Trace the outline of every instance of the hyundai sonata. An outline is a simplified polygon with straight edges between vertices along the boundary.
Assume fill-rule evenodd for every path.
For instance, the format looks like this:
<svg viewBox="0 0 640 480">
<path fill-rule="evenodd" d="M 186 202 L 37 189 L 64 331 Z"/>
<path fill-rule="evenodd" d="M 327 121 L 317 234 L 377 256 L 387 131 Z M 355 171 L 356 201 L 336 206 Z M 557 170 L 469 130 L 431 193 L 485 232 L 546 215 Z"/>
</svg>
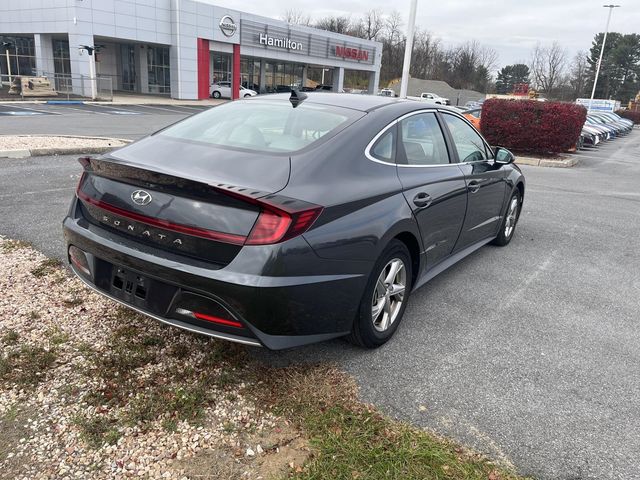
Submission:
<svg viewBox="0 0 640 480">
<path fill-rule="evenodd" d="M 345 336 L 362 347 L 374 348 L 386 342 L 399 326 L 411 292 L 485 244 L 506 245 L 512 240 L 524 198 L 525 181 L 510 152 L 500 147 L 492 148 L 465 118 L 448 107 L 380 96 L 363 96 L 294 92 L 226 103 L 189 118 L 116 151 L 97 157 L 80 159 L 84 169 L 64 226 L 70 264 L 81 280 L 100 293 L 167 324 L 214 337 L 279 349 Z"/>
</svg>

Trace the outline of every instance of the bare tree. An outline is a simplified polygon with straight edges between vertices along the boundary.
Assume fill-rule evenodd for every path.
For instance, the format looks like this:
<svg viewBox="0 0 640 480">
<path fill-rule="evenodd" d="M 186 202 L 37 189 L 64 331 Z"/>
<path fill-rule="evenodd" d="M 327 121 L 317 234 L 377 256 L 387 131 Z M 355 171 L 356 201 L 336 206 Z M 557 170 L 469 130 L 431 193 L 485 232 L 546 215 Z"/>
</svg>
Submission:
<svg viewBox="0 0 640 480">
<path fill-rule="evenodd" d="M 294 9 L 289 9 L 285 11 L 284 15 L 280 18 L 290 24 L 293 24 L 309 26 L 311 23 L 311 19 L 310 15 L 306 14 L 300 10 L 293 8 Z"/>
<path fill-rule="evenodd" d="M 385 35 L 388 39 L 391 44 L 395 44 L 400 43 L 403 39 L 403 34 L 402 29 L 403 23 L 401 14 L 395 9 L 385 20 L 384 25 Z"/>
<path fill-rule="evenodd" d="M 587 83 L 590 77 L 589 72 L 589 66 L 587 58 L 587 53 L 583 51 L 579 51 L 575 56 L 570 67 L 570 72 L 569 83 L 573 91 L 573 95 L 577 98 L 585 94 Z"/>
<path fill-rule="evenodd" d="M 357 24 L 353 33 L 362 38 L 370 40 L 377 40 L 381 33 L 384 27 L 384 23 L 381 12 L 378 10 L 369 10 Z"/>
<path fill-rule="evenodd" d="M 567 52 L 558 42 L 554 42 L 551 46 L 543 47 L 538 43 L 535 47 L 532 53 L 530 68 L 533 76 L 533 81 L 537 88 L 552 96 L 555 88 L 559 85 L 562 79 L 567 60 Z"/>
<path fill-rule="evenodd" d="M 478 66 L 482 67 L 488 71 L 493 71 L 497 68 L 498 64 L 499 56 L 497 51 L 490 47 L 486 46 L 480 46 L 478 43 L 478 52 L 477 56 L 478 60 Z"/>
<path fill-rule="evenodd" d="M 347 34 L 351 33 L 353 29 L 351 19 L 345 16 L 330 16 L 319 19 L 315 24 L 315 27 L 320 29 L 343 34 Z"/>
</svg>

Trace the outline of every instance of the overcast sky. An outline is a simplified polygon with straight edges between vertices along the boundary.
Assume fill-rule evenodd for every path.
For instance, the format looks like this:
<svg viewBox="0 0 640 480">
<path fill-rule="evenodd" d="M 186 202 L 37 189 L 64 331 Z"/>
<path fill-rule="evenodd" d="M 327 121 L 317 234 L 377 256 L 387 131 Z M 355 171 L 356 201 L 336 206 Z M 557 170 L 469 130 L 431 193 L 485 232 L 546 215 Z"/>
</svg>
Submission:
<svg viewBox="0 0 640 480">
<path fill-rule="evenodd" d="M 493 48 L 499 53 L 499 67 L 521 61 L 528 63 L 532 47 L 539 41 L 543 44 L 549 44 L 556 40 L 564 46 L 572 57 L 579 50 L 589 50 L 594 34 L 605 29 L 608 9 L 602 8 L 603 0 L 418 0 L 417 24 L 419 28 L 429 31 L 442 40 L 445 45 L 453 45 L 474 39 Z M 407 19 L 410 0 L 209 0 L 214 4 L 279 19 L 287 9 L 295 8 L 318 18 L 328 15 L 346 15 L 356 19 L 369 9 L 379 9 L 386 13 L 395 8 Z M 622 7 L 614 10 L 610 30 L 625 33 L 640 33 L 640 0 L 618 0 Z"/>
</svg>

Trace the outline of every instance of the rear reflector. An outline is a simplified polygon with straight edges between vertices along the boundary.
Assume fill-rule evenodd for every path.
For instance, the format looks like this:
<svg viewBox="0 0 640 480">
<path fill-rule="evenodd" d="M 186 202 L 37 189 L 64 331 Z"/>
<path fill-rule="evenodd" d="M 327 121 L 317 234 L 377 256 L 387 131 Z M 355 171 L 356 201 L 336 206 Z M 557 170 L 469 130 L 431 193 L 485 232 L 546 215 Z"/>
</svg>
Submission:
<svg viewBox="0 0 640 480">
<path fill-rule="evenodd" d="M 75 267 L 88 276 L 91 276 L 88 261 L 84 252 L 78 248 L 74 246 L 70 246 L 68 252 L 70 261 Z"/>
<path fill-rule="evenodd" d="M 240 322 L 202 313 L 198 312 L 194 312 L 183 308 L 177 308 L 175 312 L 181 315 L 189 316 L 196 319 L 205 321 L 221 325 L 233 327 L 238 328 L 244 328 Z"/>
</svg>

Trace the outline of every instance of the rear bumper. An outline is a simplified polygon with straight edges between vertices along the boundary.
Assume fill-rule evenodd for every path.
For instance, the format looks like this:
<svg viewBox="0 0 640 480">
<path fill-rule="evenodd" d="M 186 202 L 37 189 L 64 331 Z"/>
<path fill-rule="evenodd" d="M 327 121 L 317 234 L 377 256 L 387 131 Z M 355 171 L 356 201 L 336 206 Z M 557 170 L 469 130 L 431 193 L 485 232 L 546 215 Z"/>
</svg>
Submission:
<svg viewBox="0 0 640 480">
<path fill-rule="evenodd" d="M 140 246 L 114 232 L 103 229 L 71 214 L 62 223 L 68 248 L 73 245 L 86 253 L 90 266 L 90 276 L 72 266 L 74 273 L 86 284 L 99 293 L 157 320 L 189 331 L 250 345 L 261 345 L 271 349 L 285 349 L 347 335 L 355 318 L 371 265 L 367 262 L 344 262 L 322 259 L 317 256 L 301 236 L 276 246 L 244 247 L 239 254 L 230 264 L 223 268 Z M 194 298 L 220 306 L 233 319 L 241 323 L 243 328 L 223 326 L 184 317 L 175 312 L 182 302 Z M 113 290 L 113 272 L 120 267 L 146 280 L 151 286 L 149 297 L 144 302 L 134 296 L 128 296 Z"/>
</svg>

